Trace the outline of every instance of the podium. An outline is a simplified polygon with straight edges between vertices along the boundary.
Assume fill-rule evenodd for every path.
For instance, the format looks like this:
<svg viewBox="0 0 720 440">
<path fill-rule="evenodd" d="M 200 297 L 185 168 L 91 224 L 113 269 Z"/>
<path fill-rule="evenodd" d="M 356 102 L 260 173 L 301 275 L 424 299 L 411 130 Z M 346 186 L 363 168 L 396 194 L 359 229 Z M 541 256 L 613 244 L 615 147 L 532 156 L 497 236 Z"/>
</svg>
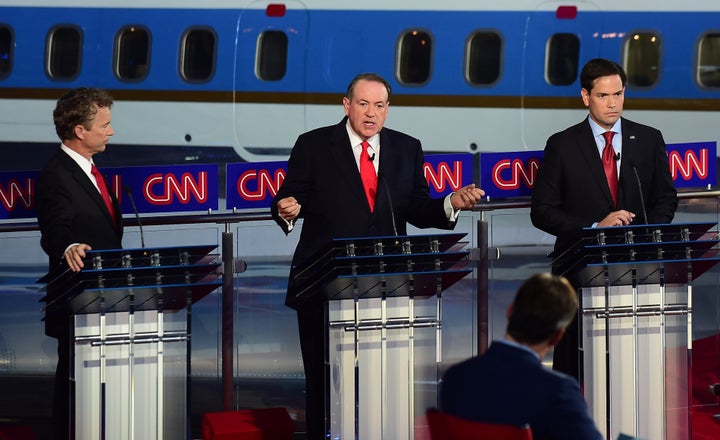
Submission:
<svg viewBox="0 0 720 440">
<path fill-rule="evenodd" d="M 327 431 L 331 438 L 398 439 L 414 439 L 415 418 L 424 415 L 426 407 L 437 406 L 436 386 L 441 358 L 442 314 L 442 292 L 468 275 L 472 270 L 466 268 L 469 251 L 463 249 L 468 242 L 459 241 L 467 234 L 451 233 L 407 236 L 351 238 L 335 240 L 309 264 L 297 272 L 293 279 L 295 299 L 300 302 L 321 299 L 327 308 L 328 332 L 326 351 L 330 374 L 327 381 L 329 385 Z"/>
<path fill-rule="evenodd" d="M 601 431 L 609 439 L 617 438 L 620 433 L 648 439 L 691 439 L 691 421 L 689 415 L 692 388 L 690 382 L 692 343 L 692 282 L 718 262 L 718 238 L 714 223 L 687 223 L 680 224 L 637 225 L 622 227 L 586 228 L 581 239 L 575 245 L 553 260 L 554 271 L 567 277 L 576 286 L 580 286 L 581 302 L 579 317 L 582 321 L 580 340 L 584 363 L 581 381 L 591 413 Z"/>
<path fill-rule="evenodd" d="M 70 363 L 70 382 L 74 384 L 74 401 L 70 404 L 76 439 L 130 439 L 134 438 L 183 439 L 188 437 L 189 402 L 187 397 L 189 370 L 191 305 L 221 286 L 219 268 L 221 264 L 212 252 L 217 246 L 203 245 L 139 249 L 119 249 L 87 252 L 84 269 L 77 273 L 64 268 L 52 271 L 37 282 L 46 283 L 46 313 L 66 313 L 72 315 L 73 335 L 71 339 L 73 358 Z"/>
</svg>

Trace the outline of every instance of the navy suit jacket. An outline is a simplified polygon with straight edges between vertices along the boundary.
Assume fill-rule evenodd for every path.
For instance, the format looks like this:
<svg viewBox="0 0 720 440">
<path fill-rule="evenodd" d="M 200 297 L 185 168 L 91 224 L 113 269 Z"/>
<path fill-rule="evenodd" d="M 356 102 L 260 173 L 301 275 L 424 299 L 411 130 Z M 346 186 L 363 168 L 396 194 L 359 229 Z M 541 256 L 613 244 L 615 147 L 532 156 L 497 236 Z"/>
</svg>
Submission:
<svg viewBox="0 0 720 440">
<path fill-rule="evenodd" d="M 530 425 L 535 440 L 599 440 L 603 438 L 591 418 L 577 382 L 573 377 L 545 368 L 533 353 L 504 343 L 494 342 L 484 355 L 472 358 L 453 366 L 445 373 L 440 388 L 441 410 L 458 417 L 476 421 L 519 426 Z"/>
<path fill-rule="evenodd" d="M 677 204 L 677 196 L 669 169 L 665 145 L 662 135 L 657 129 L 622 118 L 622 147 L 617 208 L 613 204 L 601 160 L 588 119 L 550 137 L 547 142 L 532 194 L 531 217 L 534 226 L 557 237 L 555 251 L 561 251 L 574 244 L 584 227 L 591 227 L 594 222 L 599 222 L 611 212 L 622 209 L 632 212 L 636 215 L 633 224 L 645 224 L 639 187 L 632 166 L 637 170 L 649 224 L 668 223 L 672 221 Z"/>
<path fill-rule="evenodd" d="M 369 208 L 346 128 L 346 117 L 340 123 L 310 131 L 299 136 L 289 158 L 287 175 L 271 206 L 272 215 L 287 234 L 287 223 L 278 215 L 277 202 L 281 199 L 290 196 L 295 197 L 301 206 L 300 216 L 303 220 L 300 238 L 293 257 L 286 304 L 293 307 L 296 301 L 291 281 L 295 270 L 309 262 L 334 239 L 371 236 L 389 236 L 406 234 L 406 222 L 423 229 L 429 227 L 449 229 L 455 226 L 449 222 L 444 209 L 442 198 L 430 198 L 428 185 L 423 173 L 424 155 L 419 140 L 397 131 L 385 128 L 380 131 L 379 176 L 375 207 L 372 213 Z M 393 210 L 396 228 L 393 227 Z"/>
<path fill-rule="evenodd" d="M 111 192 L 118 220 L 118 224 L 113 224 L 112 219 L 98 190 L 76 162 L 66 152 L 60 150 L 52 157 L 41 171 L 37 184 L 37 209 L 39 226 L 42 234 L 41 245 L 49 257 L 50 271 L 67 263 L 62 259 L 66 248 L 73 243 L 87 243 L 95 250 L 121 248 L 122 238 L 121 211 L 117 200 Z M 46 333 L 53 336 L 53 331 L 63 328 L 66 318 L 46 313 Z M 51 300 L 62 292 L 48 291 L 48 299 Z"/>
</svg>

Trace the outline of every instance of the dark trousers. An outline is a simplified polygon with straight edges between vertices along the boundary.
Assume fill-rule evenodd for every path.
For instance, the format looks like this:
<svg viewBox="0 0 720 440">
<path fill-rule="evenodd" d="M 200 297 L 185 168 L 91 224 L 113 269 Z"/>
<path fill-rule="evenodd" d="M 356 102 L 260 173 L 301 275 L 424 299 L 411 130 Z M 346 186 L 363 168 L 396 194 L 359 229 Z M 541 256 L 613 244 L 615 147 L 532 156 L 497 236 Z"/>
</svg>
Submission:
<svg viewBox="0 0 720 440">
<path fill-rule="evenodd" d="M 581 324 L 578 323 L 577 316 L 567 328 L 563 337 L 554 349 L 553 356 L 553 370 L 559 371 L 574 377 L 580 381 L 583 362 L 582 356 L 582 352 L 579 348 L 579 333 L 581 330 Z"/>
<path fill-rule="evenodd" d="M 71 347 L 71 335 L 68 333 L 64 335 L 58 335 L 58 345 L 57 349 L 58 357 L 54 383 L 54 391 L 52 409 L 52 431 L 54 440 L 68 440 L 73 438 L 71 427 L 75 425 L 71 421 L 71 416 L 74 412 L 70 410 L 73 399 L 70 377 L 71 373 L 70 362 L 72 358 Z"/>
<path fill-rule="evenodd" d="M 575 289 L 578 296 L 578 312 L 575 318 L 567 328 L 563 337 L 553 350 L 553 370 L 564 373 L 576 378 L 582 386 L 583 358 L 583 353 L 580 348 L 580 344 L 582 328 L 582 300 L 579 280 L 570 278 L 568 279 Z M 556 275 L 562 275 L 556 267 L 552 267 L 552 273 Z"/>
<path fill-rule="evenodd" d="M 329 395 L 329 367 L 327 361 L 327 347 L 328 325 L 327 305 L 324 301 L 305 305 L 297 309 L 298 325 L 301 349 L 306 380 L 305 389 L 305 395 L 306 407 L 305 412 L 307 440 L 317 440 L 326 439 L 329 419 L 328 405 Z"/>
</svg>

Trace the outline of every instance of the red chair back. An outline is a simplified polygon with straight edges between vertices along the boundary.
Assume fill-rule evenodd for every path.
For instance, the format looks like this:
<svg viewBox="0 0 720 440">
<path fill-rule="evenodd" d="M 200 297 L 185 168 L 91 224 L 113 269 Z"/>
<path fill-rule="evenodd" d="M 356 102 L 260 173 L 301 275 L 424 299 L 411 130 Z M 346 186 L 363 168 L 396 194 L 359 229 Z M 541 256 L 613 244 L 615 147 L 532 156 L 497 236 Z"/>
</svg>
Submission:
<svg viewBox="0 0 720 440">
<path fill-rule="evenodd" d="M 465 440 L 469 439 L 478 440 L 534 440 L 530 426 L 520 427 L 508 425 L 503 425 L 471 421 L 453 416 L 434 409 L 427 410 L 427 419 L 429 424 L 431 440 Z"/>
</svg>

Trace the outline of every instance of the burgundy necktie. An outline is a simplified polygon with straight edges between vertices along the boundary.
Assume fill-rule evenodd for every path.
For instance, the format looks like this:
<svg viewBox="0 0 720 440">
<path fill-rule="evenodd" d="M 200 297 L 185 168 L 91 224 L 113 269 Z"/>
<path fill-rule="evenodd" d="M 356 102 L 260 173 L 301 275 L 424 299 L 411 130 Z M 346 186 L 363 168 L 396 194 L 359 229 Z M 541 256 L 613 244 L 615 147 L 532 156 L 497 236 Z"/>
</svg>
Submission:
<svg viewBox="0 0 720 440">
<path fill-rule="evenodd" d="M 371 213 L 374 209 L 375 199 L 377 188 L 377 174 L 374 166 L 369 156 L 368 151 L 369 143 L 364 141 L 362 143 L 362 150 L 359 161 L 360 163 L 360 173 L 366 195 Z"/>
<path fill-rule="evenodd" d="M 111 216 L 113 221 L 113 225 L 116 225 L 117 223 L 116 215 L 112 201 L 105 182 L 101 174 L 94 164 L 92 164 L 91 169 L 91 174 L 95 177 L 99 191 Z"/>
<path fill-rule="evenodd" d="M 611 131 L 608 131 L 602 134 L 606 143 L 602 154 L 603 166 L 612 198 L 615 205 L 617 205 L 618 185 L 618 179 L 616 162 L 614 149 L 612 145 L 612 139 L 615 133 Z"/>
</svg>

